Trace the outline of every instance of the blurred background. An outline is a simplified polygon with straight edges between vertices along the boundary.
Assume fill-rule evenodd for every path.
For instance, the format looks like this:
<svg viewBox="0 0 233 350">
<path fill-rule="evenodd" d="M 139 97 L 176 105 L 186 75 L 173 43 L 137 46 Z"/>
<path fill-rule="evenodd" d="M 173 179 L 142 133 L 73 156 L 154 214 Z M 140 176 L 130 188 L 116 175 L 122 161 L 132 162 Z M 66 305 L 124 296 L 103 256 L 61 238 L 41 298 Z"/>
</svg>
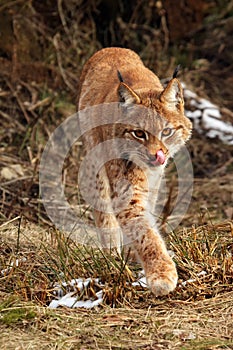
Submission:
<svg viewBox="0 0 233 350">
<path fill-rule="evenodd" d="M 76 111 L 75 102 L 80 73 L 84 63 L 94 52 L 103 47 L 116 46 L 131 48 L 138 53 L 146 65 L 162 79 L 170 77 L 177 64 L 181 64 L 182 68 L 179 77 L 188 89 L 196 93 L 199 97 L 208 99 L 219 108 L 222 120 L 232 125 L 233 121 L 233 102 L 232 95 L 233 73 L 233 2 L 228 0 L 161 0 L 95 0 L 21 0 L 9 1 L 0 0 L 0 184 L 0 202 L 1 212 L 0 223 L 11 219 L 18 215 L 24 216 L 27 220 L 48 223 L 39 199 L 38 166 L 43 149 L 52 132 L 62 121 Z M 210 220 L 218 221 L 232 219 L 233 195 L 232 181 L 233 163 L 233 147 L 216 138 L 208 138 L 204 129 L 199 132 L 195 131 L 188 147 L 192 157 L 195 179 L 193 200 L 185 221 L 189 225 L 194 223 L 202 224 Z M 75 156 L 70 156 L 65 165 L 70 199 L 75 201 L 76 172 Z"/>
</svg>

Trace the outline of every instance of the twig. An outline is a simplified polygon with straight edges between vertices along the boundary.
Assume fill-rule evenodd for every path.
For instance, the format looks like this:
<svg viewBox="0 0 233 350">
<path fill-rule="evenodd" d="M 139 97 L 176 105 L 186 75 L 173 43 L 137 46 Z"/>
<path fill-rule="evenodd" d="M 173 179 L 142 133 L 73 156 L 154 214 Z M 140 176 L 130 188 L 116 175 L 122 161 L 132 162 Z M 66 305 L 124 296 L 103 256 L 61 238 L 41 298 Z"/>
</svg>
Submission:
<svg viewBox="0 0 233 350">
<path fill-rule="evenodd" d="M 63 0 L 57 0 L 58 12 L 63 26 L 64 28 L 65 33 L 66 31 L 67 36 L 69 39 L 72 45 L 72 39 L 70 38 L 70 34 L 66 21 L 65 17 L 63 12 L 62 3 Z"/>
<path fill-rule="evenodd" d="M 69 88 L 71 91 L 75 92 L 75 89 L 69 81 L 66 76 L 66 74 L 63 68 L 62 63 L 61 55 L 60 51 L 59 40 L 59 36 L 61 36 L 57 33 L 54 37 L 53 39 L 53 43 L 56 50 L 56 52 L 58 64 L 60 71 L 62 77 L 65 83 Z"/>
<path fill-rule="evenodd" d="M 18 224 L 17 237 L 16 251 L 17 255 L 19 251 L 20 239 L 20 234 L 21 222 L 21 218 L 20 216 Z"/>
<path fill-rule="evenodd" d="M 1 184 L 1 186 L 4 186 L 12 184 L 19 181 L 27 180 L 32 178 L 34 176 L 21 176 L 23 177 L 19 177 L 15 179 L 11 180 L 8 181 Z"/>
<path fill-rule="evenodd" d="M 22 111 L 25 118 L 29 125 L 30 122 L 30 119 L 26 111 L 22 102 L 19 97 L 17 92 L 13 87 L 9 81 L 10 80 L 7 80 L 7 84 L 9 87 L 13 95 L 16 99 L 18 104 Z"/>
<path fill-rule="evenodd" d="M 30 112 L 35 110 L 36 108 L 41 107 L 47 105 L 51 102 L 52 98 L 51 97 L 47 97 L 42 100 L 38 101 L 35 104 L 31 105 L 31 103 L 28 107 L 28 111 L 30 111 Z"/>
<path fill-rule="evenodd" d="M 11 223 L 17 220 L 21 219 L 21 217 L 20 216 L 16 216 L 16 217 L 8 221 L 3 223 L 3 224 L 0 225 L 0 229 L 1 229 Z"/>
</svg>

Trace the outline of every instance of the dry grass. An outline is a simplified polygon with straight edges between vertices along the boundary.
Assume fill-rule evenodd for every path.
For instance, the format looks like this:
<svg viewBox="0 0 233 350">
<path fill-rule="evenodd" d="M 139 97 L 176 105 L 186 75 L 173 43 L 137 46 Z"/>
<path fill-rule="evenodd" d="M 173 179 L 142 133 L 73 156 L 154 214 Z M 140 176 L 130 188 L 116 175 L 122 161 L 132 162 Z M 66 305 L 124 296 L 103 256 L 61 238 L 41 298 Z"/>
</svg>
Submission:
<svg viewBox="0 0 233 350">
<path fill-rule="evenodd" d="M 30 319 L 25 318 L 9 326 L 1 324 L 1 337 L 0 344 L 2 349 L 111 349 L 232 349 L 233 345 L 232 318 L 233 314 L 232 299 L 232 292 L 220 297 L 216 297 L 210 300 L 192 303 L 175 302 L 167 300 L 162 302 L 158 301 L 156 306 L 140 309 L 125 308 L 117 309 L 104 308 L 100 310 L 84 311 L 64 310 L 53 311 L 36 306 L 26 306 L 35 317 Z M 24 303 L 15 302 L 11 307 L 12 314 L 16 309 L 25 310 Z M 6 308 L 3 313 L 7 312 Z"/>
<path fill-rule="evenodd" d="M 101 282 L 105 284 L 104 293 L 104 304 L 112 306 L 123 306 L 129 303 L 135 307 L 140 307 L 148 302 L 153 304 L 153 299 L 149 292 L 137 287 L 133 288 L 130 284 L 132 278 L 136 279 L 140 268 L 137 264 L 127 261 L 132 273 L 128 274 L 124 260 L 115 251 L 105 252 L 91 247 L 81 246 L 56 230 L 48 229 L 27 223 L 22 224 L 20 228 L 11 223 L 1 227 L 1 258 L 2 282 L 1 291 L 19 296 L 24 301 L 35 301 L 42 305 L 47 305 L 53 296 L 53 283 L 71 280 L 73 278 L 100 278 Z M 221 224 L 211 224 L 174 231 L 170 236 L 170 246 L 174 253 L 179 272 L 179 284 L 175 292 L 169 298 L 189 301 L 209 298 L 232 290 L 233 276 L 232 251 L 233 245 L 233 223 L 229 221 Z M 184 288 L 182 282 L 192 279 L 193 283 L 187 283 Z M 94 291 L 88 290 L 87 294 Z"/>
<path fill-rule="evenodd" d="M 6 269 L 1 278 L 0 310 L 1 314 L 0 321 L 1 336 L 0 345 L 2 349 L 122 349 L 231 349 L 233 345 L 233 292 L 232 288 L 233 276 L 232 254 L 233 240 L 233 222 L 212 224 L 180 230 L 171 236 L 171 246 L 174 251 L 180 277 L 177 289 L 167 297 L 156 298 L 147 290 L 140 287 L 134 287 L 130 284 L 131 278 L 125 269 L 119 256 L 81 247 L 54 230 L 41 228 L 37 225 L 23 222 L 19 230 L 15 223 L 1 225 L 1 269 Z M 49 302 L 53 297 L 53 283 L 59 281 L 67 281 L 79 277 L 99 277 L 104 284 L 104 304 L 93 310 L 63 308 L 54 310 L 46 308 Z M 86 297 L 93 297 L 97 287 L 93 284 L 92 288 L 85 290 Z M 138 267 L 129 263 L 134 278 L 136 278 Z M 83 298 L 85 293 L 81 292 L 77 297 Z M 199 274 L 204 270 L 206 274 Z"/>
</svg>

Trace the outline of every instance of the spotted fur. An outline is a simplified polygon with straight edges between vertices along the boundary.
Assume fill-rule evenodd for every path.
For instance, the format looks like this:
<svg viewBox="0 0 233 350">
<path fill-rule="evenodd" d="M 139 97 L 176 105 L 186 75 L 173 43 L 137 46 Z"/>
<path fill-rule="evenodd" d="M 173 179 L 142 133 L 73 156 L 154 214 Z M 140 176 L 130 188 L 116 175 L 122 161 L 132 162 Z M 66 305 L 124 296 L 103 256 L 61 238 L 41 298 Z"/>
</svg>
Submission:
<svg viewBox="0 0 233 350">
<path fill-rule="evenodd" d="M 164 89 L 155 74 L 144 66 L 138 55 L 131 50 L 119 48 L 107 48 L 101 50 L 91 57 L 84 67 L 80 79 L 78 98 L 78 111 L 87 111 L 83 124 L 94 122 L 95 127 L 88 130 L 83 136 L 83 142 L 86 155 L 90 154 L 106 141 L 119 140 L 125 141 L 116 146 L 117 151 L 116 158 L 108 159 L 97 171 L 94 164 L 96 159 L 101 159 L 104 153 L 108 154 L 110 150 L 107 146 L 96 153 L 94 158 L 86 162 L 83 186 L 87 188 L 86 194 L 91 196 L 94 212 L 96 226 L 100 229 L 100 239 L 103 246 L 108 247 L 114 245 L 120 249 L 123 244 L 132 246 L 144 269 L 149 287 L 155 295 L 164 295 L 175 289 L 177 282 L 177 273 L 175 265 L 167 250 L 163 239 L 159 233 L 153 213 L 163 173 L 168 159 L 173 156 L 188 139 L 191 133 L 191 124 L 184 114 L 184 105 L 182 87 L 175 74 Z M 110 116 L 110 122 L 99 126 L 95 122 L 106 116 Z M 93 106 L 104 106 L 99 109 Z"/>
</svg>

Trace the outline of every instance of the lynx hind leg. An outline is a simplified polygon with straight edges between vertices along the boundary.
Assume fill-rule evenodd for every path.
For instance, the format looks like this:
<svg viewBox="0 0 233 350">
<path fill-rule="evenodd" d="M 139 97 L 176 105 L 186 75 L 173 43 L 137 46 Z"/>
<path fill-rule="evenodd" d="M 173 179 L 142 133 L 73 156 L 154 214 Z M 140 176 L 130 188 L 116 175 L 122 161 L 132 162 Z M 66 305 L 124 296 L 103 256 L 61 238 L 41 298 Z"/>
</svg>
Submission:
<svg viewBox="0 0 233 350">
<path fill-rule="evenodd" d="M 123 243 L 122 232 L 116 219 L 114 215 L 115 214 L 107 214 L 102 212 L 96 211 L 94 213 L 95 222 L 97 227 L 97 230 L 98 240 L 102 248 L 108 249 L 116 248 L 118 252 L 120 252 L 122 248 Z"/>
<path fill-rule="evenodd" d="M 175 289 L 177 284 L 178 278 L 176 267 L 174 262 L 170 256 L 167 250 L 164 242 L 160 235 L 151 229 L 150 228 L 145 236 L 140 239 L 140 247 L 137 243 L 135 247 L 138 252 L 145 272 L 148 285 L 154 295 L 158 296 L 165 295 L 169 293 Z"/>
</svg>

